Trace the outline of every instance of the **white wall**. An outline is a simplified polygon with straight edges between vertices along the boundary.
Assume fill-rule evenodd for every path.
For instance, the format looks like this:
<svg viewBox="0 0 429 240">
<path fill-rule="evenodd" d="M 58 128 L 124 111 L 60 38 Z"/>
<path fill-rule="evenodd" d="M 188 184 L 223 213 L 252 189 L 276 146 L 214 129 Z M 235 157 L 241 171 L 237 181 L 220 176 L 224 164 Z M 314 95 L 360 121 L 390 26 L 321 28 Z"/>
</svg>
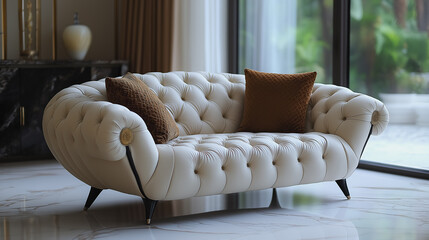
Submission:
<svg viewBox="0 0 429 240">
<path fill-rule="evenodd" d="M 57 59 L 70 59 L 65 50 L 62 39 L 63 30 L 69 25 L 73 23 L 73 13 L 78 11 L 79 15 L 80 23 L 86 25 L 91 29 L 92 35 L 92 44 L 86 56 L 85 60 L 113 60 L 115 57 L 115 30 L 114 26 L 115 22 L 115 11 L 114 0 L 57 0 Z M 18 0 L 7 0 L 7 59 L 19 59 L 18 12 Z M 41 45 L 40 59 L 52 59 L 52 0 L 41 0 L 41 13 L 42 19 L 41 28 Z"/>
</svg>

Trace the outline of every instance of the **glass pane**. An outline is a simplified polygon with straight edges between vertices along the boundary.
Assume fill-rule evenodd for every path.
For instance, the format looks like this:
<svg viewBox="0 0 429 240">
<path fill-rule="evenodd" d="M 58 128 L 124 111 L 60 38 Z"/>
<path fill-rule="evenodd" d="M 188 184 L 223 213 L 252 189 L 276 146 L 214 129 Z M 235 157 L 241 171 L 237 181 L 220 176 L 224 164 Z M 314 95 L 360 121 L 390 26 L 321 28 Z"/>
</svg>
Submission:
<svg viewBox="0 0 429 240">
<path fill-rule="evenodd" d="M 429 40 L 429 2 L 416 0 L 351 0 L 350 71 L 350 86 L 353 90 L 369 94 L 383 101 L 390 112 L 390 122 L 385 132 L 379 136 L 372 136 L 361 159 L 423 169 L 429 169 Z"/>
<path fill-rule="evenodd" d="M 240 0 L 239 4 L 239 67 L 242 72 L 245 67 L 266 72 L 289 73 L 317 71 L 318 75 L 316 81 L 326 83 L 332 83 L 332 36 L 333 28 L 332 24 L 333 14 L 333 0 Z"/>
</svg>

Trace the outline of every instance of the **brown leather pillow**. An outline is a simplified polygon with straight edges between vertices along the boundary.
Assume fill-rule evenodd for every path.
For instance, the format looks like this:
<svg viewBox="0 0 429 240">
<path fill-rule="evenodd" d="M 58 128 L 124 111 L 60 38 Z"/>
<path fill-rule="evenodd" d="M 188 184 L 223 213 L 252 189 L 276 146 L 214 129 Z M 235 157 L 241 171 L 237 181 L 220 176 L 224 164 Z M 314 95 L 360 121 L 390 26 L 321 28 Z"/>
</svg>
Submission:
<svg viewBox="0 0 429 240">
<path fill-rule="evenodd" d="M 238 131 L 257 132 L 288 132 L 301 133 L 305 131 L 305 121 L 308 104 L 317 73 L 315 72 L 292 74 L 281 74 L 260 72 L 248 69 L 245 69 L 245 76 L 246 82 L 244 108 L 243 118 Z"/>
<path fill-rule="evenodd" d="M 107 97 L 110 102 L 122 105 L 126 107 L 130 110 L 138 114 L 145 122 L 156 144 L 160 144 L 165 143 L 172 139 L 176 138 L 179 134 L 179 130 L 174 120 L 162 102 L 157 96 L 146 84 L 131 73 L 128 73 L 121 78 L 106 78 L 105 82 L 106 86 Z"/>
</svg>

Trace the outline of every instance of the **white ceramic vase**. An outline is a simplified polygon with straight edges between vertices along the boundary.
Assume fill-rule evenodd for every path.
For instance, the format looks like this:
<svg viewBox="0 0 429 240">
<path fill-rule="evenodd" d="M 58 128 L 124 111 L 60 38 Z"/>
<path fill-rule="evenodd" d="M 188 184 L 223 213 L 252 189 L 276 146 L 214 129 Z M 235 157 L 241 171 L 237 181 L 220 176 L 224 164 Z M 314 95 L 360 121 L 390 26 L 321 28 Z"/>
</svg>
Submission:
<svg viewBox="0 0 429 240">
<path fill-rule="evenodd" d="M 63 39 L 65 47 L 70 57 L 76 60 L 82 60 L 84 59 L 91 44 L 92 39 L 92 35 L 90 29 L 86 25 L 82 25 L 78 23 L 77 17 L 75 13 L 75 24 L 66 27 L 63 33 Z"/>
</svg>

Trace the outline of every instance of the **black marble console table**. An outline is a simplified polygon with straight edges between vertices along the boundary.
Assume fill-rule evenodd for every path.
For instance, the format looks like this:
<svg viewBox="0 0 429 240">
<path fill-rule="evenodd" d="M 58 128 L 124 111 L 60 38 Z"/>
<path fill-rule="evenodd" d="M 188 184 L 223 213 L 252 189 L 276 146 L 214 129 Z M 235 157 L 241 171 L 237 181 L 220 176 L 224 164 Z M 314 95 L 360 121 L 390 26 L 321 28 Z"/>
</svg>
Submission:
<svg viewBox="0 0 429 240">
<path fill-rule="evenodd" d="M 8 161 L 51 158 L 52 156 L 44 140 L 41 123 L 44 109 L 49 100 L 59 91 L 69 86 L 91 80 L 96 80 L 109 76 L 114 77 L 124 75 L 128 69 L 127 61 L 50 61 L 38 60 L 34 61 L 20 60 L 2 60 L 0 63 L 0 162 Z"/>
</svg>

